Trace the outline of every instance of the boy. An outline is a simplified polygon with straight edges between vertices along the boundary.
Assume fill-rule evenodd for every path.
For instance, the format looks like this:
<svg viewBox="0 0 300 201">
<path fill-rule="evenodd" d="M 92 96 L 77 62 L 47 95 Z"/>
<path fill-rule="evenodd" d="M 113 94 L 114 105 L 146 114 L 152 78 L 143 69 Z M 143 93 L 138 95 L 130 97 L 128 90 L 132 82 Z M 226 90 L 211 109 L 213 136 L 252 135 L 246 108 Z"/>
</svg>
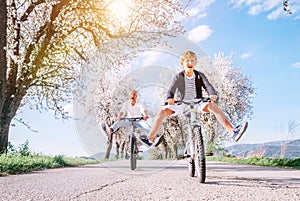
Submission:
<svg viewBox="0 0 300 201">
<path fill-rule="evenodd" d="M 185 51 L 180 59 L 180 63 L 184 68 L 184 70 L 176 75 L 175 75 L 167 92 L 167 99 L 168 105 L 163 107 L 162 108 L 155 119 L 150 132 L 148 138 L 140 139 L 149 146 L 155 145 L 159 140 L 154 138 L 161 126 L 164 119 L 172 115 L 182 114 L 184 110 L 185 104 L 175 105 L 174 98 L 175 92 L 179 93 L 181 100 L 190 100 L 198 98 L 202 98 L 202 87 L 206 90 L 212 102 L 205 102 L 199 104 L 197 110 L 199 111 L 213 113 L 216 117 L 219 123 L 227 130 L 233 140 L 238 141 L 246 130 L 249 123 L 246 122 L 234 128 L 226 117 L 222 110 L 214 103 L 218 98 L 214 89 L 207 79 L 204 74 L 194 69 L 197 63 L 197 58 L 195 53 L 191 51 Z"/>
</svg>

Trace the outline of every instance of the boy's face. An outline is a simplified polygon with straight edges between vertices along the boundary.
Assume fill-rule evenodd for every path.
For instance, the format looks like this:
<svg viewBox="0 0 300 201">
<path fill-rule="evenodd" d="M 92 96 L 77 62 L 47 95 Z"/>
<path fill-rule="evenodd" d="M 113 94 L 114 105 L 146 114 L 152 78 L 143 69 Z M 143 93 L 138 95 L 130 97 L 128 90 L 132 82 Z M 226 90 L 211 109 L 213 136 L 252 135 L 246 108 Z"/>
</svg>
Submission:
<svg viewBox="0 0 300 201">
<path fill-rule="evenodd" d="M 193 56 L 187 56 L 183 61 L 182 63 L 185 71 L 187 73 L 192 73 L 197 62 L 195 57 Z"/>
</svg>

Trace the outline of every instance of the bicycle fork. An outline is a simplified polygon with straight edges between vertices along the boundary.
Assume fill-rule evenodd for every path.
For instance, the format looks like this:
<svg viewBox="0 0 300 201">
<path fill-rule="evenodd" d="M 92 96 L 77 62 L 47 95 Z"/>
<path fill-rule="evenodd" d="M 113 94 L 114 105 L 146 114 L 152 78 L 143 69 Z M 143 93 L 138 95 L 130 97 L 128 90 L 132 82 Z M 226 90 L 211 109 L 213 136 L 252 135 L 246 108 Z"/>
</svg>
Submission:
<svg viewBox="0 0 300 201">
<path fill-rule="evenodd" d="M 190 117 L 188 131 L 188 142 L 189 146 L 188 146 L 190 150 L 189 151 L 191 159 L 194 159 L 195 155 L 195 144 L 193 143 L 194 141 L 193 130 L 195 127 L 196 126 L 198 125 L 196 121 L 197 117 L 196 118 L 196 113 L 195 109 L 193 105 L 191 105 L 190 108 L 190 114 L 189 112 Z"/>
</svg>

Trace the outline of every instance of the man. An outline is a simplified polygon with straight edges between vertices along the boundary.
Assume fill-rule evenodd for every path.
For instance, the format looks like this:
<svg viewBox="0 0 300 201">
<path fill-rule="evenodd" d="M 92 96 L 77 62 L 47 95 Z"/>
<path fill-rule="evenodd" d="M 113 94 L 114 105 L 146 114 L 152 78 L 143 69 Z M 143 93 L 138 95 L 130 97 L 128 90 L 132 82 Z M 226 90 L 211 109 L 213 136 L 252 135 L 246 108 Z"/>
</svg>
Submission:
<svg viewBox="0 0 300 201">
<path fill-rule="evenodd" d="M 129 117 L 140 117 L 142 116 L 144 121 L 140 121 L 134 122 L 135 126 L 139 128 L 143 131 L 147 133 L 149 132 L 149 128 L 148 123 L 147 125 L 145 121 L 148 119 L 148 116 L 145 108 L 140 104 L 137 101 L 138 94 L 136 90 L 131 90 L 129 94 L 129 100 L 123 103 L 123 105 L 116 119 L 116 122 L 109 127 L 108 126 L 108 125 L 104 123 L 103 122 L 101 126 L 103 130 L 104 130 L 108 137 L 108 141 L 114 132 L 115 132 L 121 127 L 128 127 L 132 124 L 128 121 L 120 120 L 124 116 L 131 118 Z"/>
</svg>

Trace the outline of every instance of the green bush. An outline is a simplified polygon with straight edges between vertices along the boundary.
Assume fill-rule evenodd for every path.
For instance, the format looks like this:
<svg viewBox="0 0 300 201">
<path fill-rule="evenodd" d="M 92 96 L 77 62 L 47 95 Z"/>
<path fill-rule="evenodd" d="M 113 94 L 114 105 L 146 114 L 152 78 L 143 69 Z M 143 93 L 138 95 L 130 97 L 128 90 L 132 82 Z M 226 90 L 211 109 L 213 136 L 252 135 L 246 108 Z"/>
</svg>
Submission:
<svg viewBox="0 0 300 201">
<path fill-rule="evenodd" d="M 65 162 L 62 155 L 57 155 L 59 156 L 54 156 L 53 160 L 54 162 L 55 163 L 56 163 L 60 166 L 66 166 L 67 165 L 66 160 Z"/>
<path fill-rule="evenodd" d="M 98 163 L 101 162 L 93 159 L 73 158 L 69 158 L 62 156 L 61 155 L 52 157 L 48 156 L 44 156 L 36 154 L 32 154 L 30 153 L 27 155 L 23 155 L 20 153 L 15 153 L 11 154 L 1 154 L 0 157 L 0 174 L 2 175 L 13 174 L 25 173 L 43 169 L 54 168 L 69 166 L 77 166 L 79 165 L 90 164 Z"/>
<path fill-rule="evenodd" d="M 257 157 L 249 158 L 239 158 L 231 156 L 227 157 L 207 157 L 207 160 L 210 161 L 220 161 L 233 163 L 244 164 L 256 165 L 261 166 L 280 167 L 292 168 L 296 169 L 300 169 L 300 158 L 294 159 L 290 159 L 270 158 L 261 158 Z"/>
<path fill-rule="evenodd" d="M 14 174 L 25 173 L 33 171 L 51 168 L 55 168 L 69 166 L 74 166 L 99 163 L 100 161 L 92 159 L 82 158 L 70 158 L 60 155 L 52 157 L 48 156 L 44 156 L 39 154 L 34 154 L 30 152 L 29 146 L 29 142 L 27 141 L 16 149 L 9 141 L 8 145 L 8 149 L 7 153 L 1 154 L 0 157 L 0 175 Z"/>
</svg>

